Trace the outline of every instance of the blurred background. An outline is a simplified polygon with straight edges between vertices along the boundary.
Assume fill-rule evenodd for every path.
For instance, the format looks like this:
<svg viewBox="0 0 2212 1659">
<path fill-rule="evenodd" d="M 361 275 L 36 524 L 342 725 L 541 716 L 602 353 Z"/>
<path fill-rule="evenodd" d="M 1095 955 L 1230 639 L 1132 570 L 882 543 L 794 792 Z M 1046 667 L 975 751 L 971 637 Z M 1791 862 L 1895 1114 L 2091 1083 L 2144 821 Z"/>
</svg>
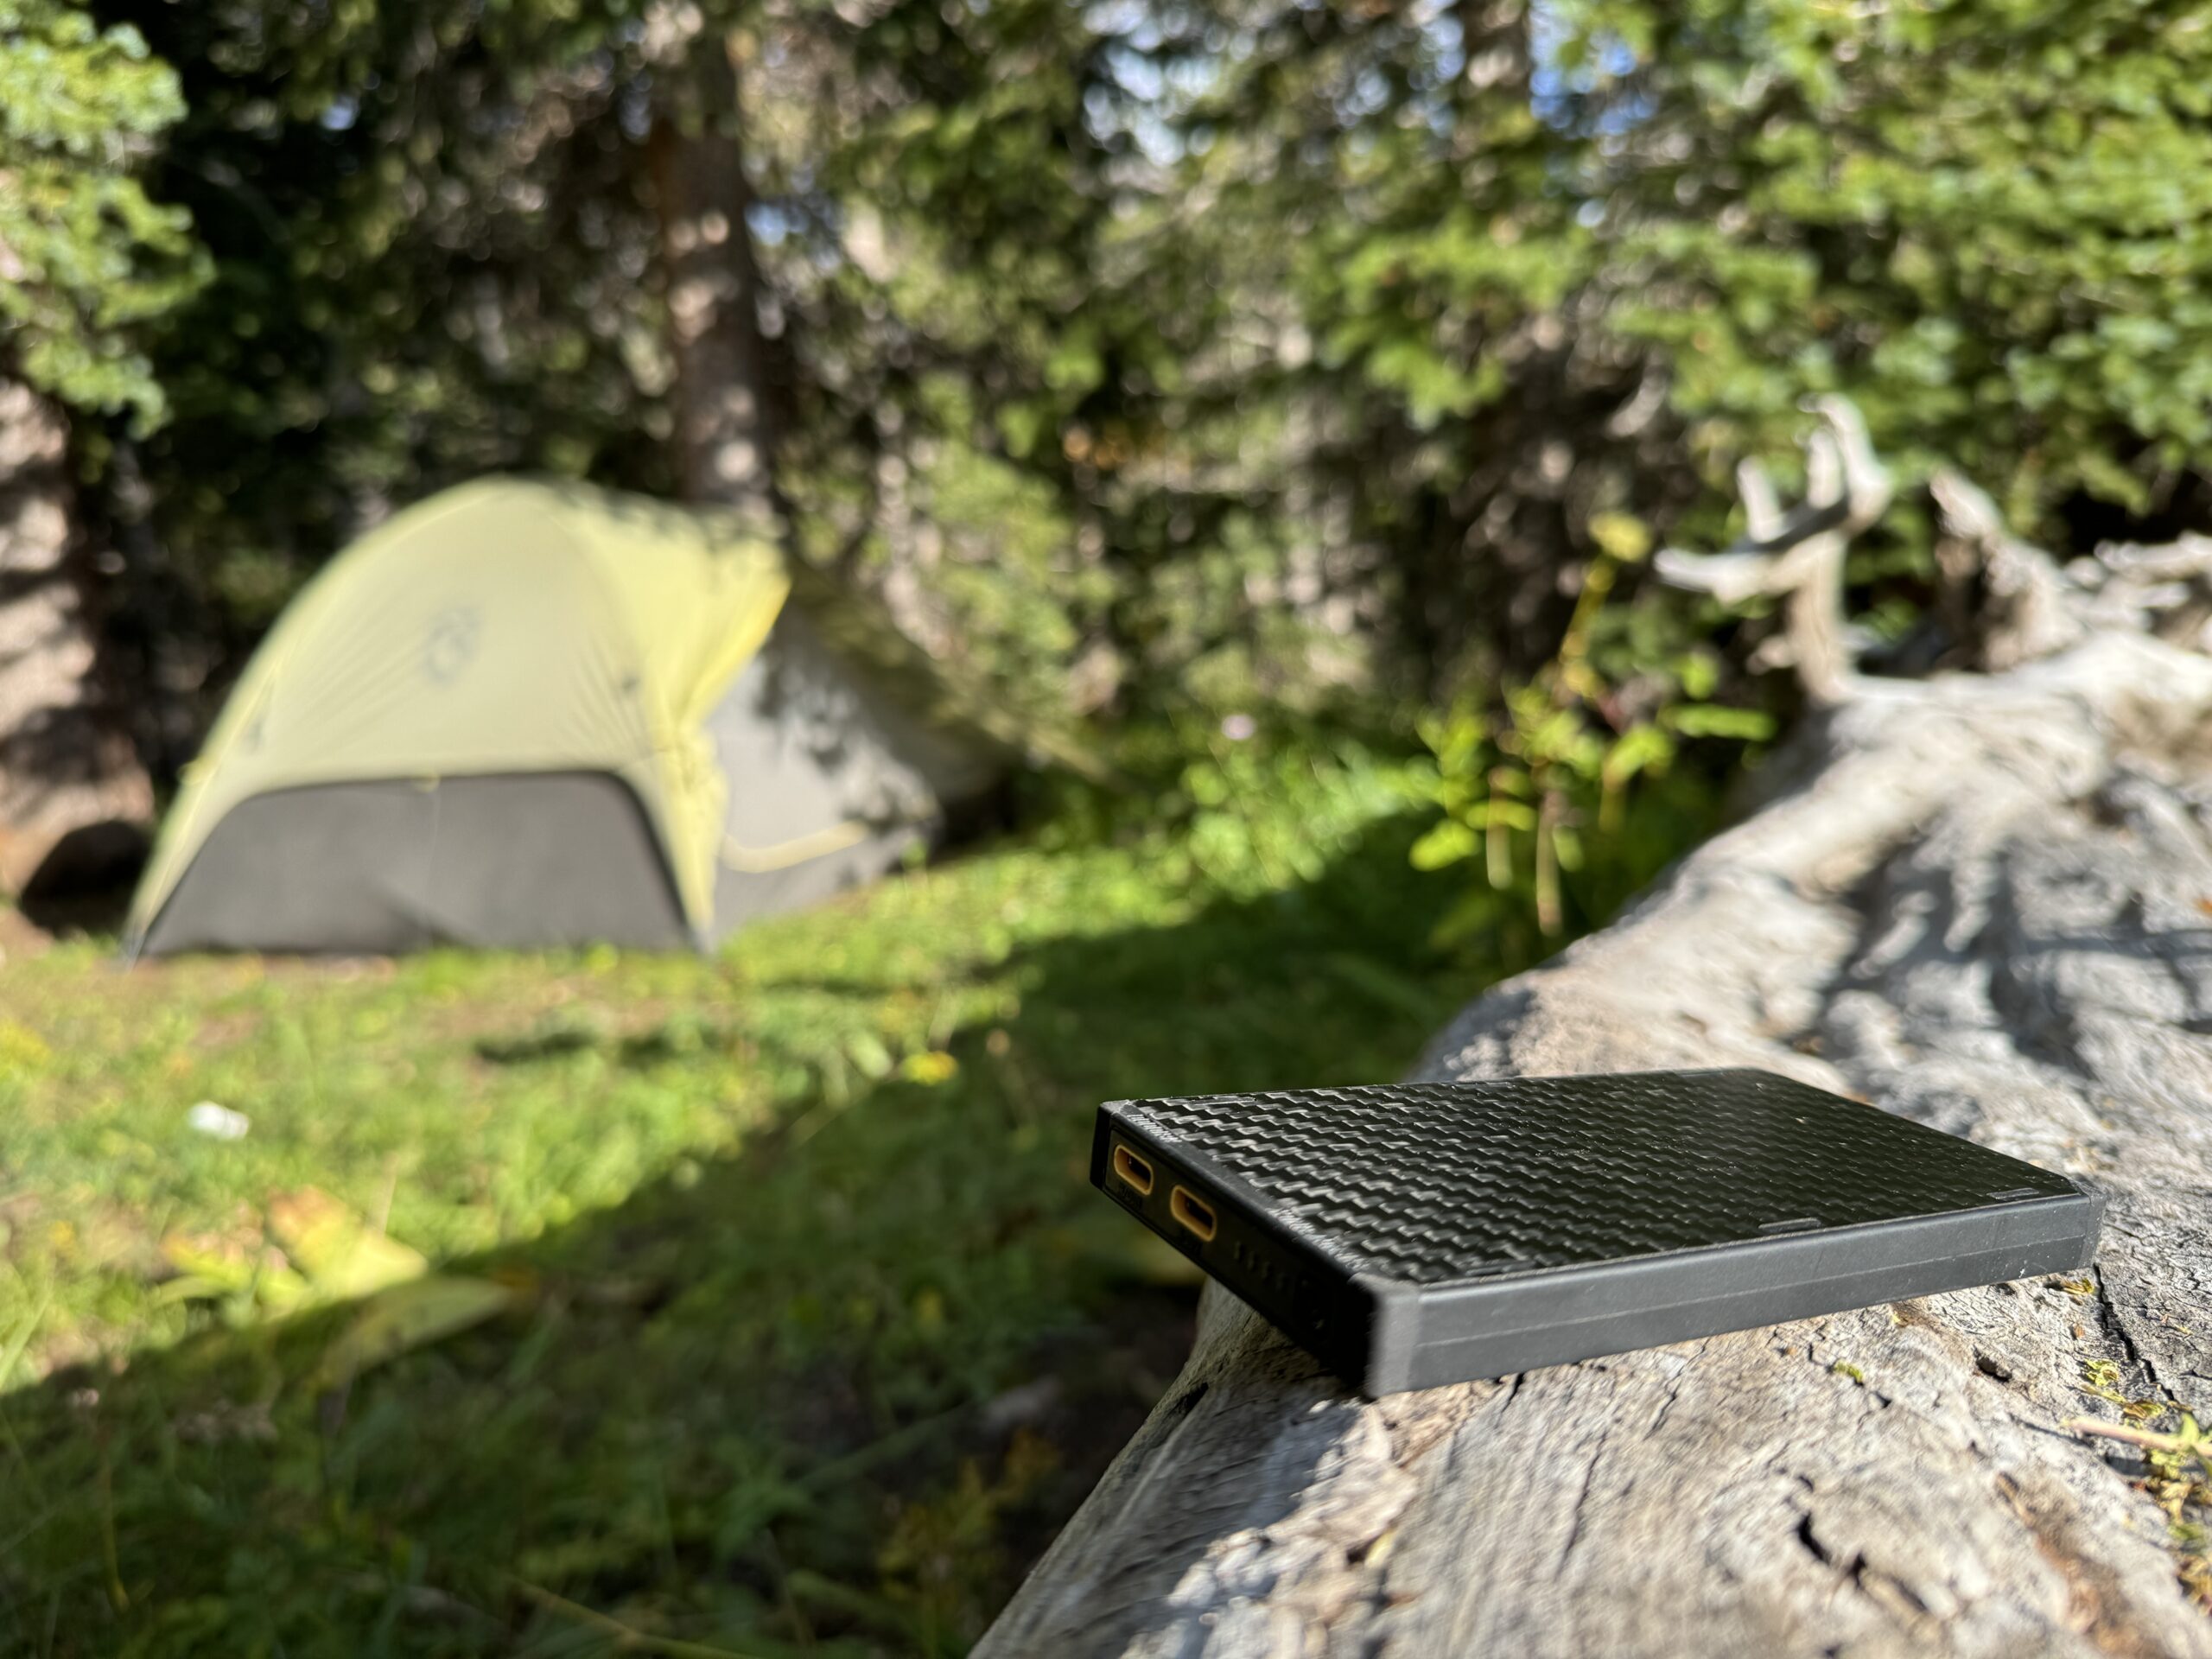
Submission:
<svg viewBox="0 0 2212 1659">
<path fill-rule="evenodd" d="M 1948 464 L 1989 491 L 2014 532 L 2061 554 L 2212 525 L 2212 6 L 2092 0 L 1586 0 L 1185 5 L 1128 1 L 0 0 L 0 1649 L 14 1654 L 961 1654 L 1164 1388 L 1187 1344 L 1196 1283 L 1087 1191 L 1090 1109 L 1108 1096 L 1388 1079 L 1465 997 L 1597 925 L 1705 833 L 1800 710 L 1770 601 L 1731 606 L 1653 580 L 1657 549 L 1722 547 L 1745 528 L 1732 471 L 1756 458 L 1797 492 L 1810 397 L 1847 396 L 1899 486 L 1846 572 L 1864 660 L 1892 674 L 1972 665 L 1926 478 Z M 435 492 L 499 473 L 573 480 L 684 504 L 866 613 L 1027 739 L 984 829 L 698 954 L 590 945 L 323 959 L 230 953 L 118 964 L 123 907 L 159 820 L 259 642 L 331 558 Z"/>
</svg>

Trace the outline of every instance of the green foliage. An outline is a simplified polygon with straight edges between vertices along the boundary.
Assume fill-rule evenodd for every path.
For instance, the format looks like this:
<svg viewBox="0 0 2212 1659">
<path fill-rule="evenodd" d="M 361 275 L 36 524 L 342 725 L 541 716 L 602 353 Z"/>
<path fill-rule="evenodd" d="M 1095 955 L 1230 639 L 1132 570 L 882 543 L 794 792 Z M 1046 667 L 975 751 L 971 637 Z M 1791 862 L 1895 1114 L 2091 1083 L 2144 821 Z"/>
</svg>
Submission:
<svg viewBox="0 0 2212 1659">
<path fill-rule="evenodd" d="M 2212 510 L 2199 459 L 2212 436 L 2208 21 L 2201 5 L 1988 3 L 1853 10 L 1790 0 L 1564 0 L 1554 6 L 1070 6 L 1051 0 L 770 7 L 723 0 L 689 49 L 735 52 L 770 384 L 800 544 L 840 578 L 889 593 L 918 637 L 969 660 L 1021 703 L 1141 720 L 1263 707 L 1313 711 L 1353 694 L 1437 700 L 1467 683 L 1529 682 L 1554 654 L 1607 524 L 1636 520 L 1653 540 L 1722 540 L 1735 459 L 1793 454 L 1808 393 L 1847 392 L 1907 480 L 1942 455 L 1994 488 L 2020 530 L 2051 540 L 2096 504 L 2185 525 Z M 321 560 L 392 507 L 483 469 L 544 470 L 668 492 L 673 356 L 655 189 L 661 10 L 636 4 L 111 1 L 99 30 L 51 0 L 17 10 L 6 143 L 60 180 L 0 241 L 45 274 L 4 290 L 21 346 L 79 400 L 180 416 L 150 439 L 121 418 L 79 440 L 125 564 L 108 612 L 148 683 L 220 686 L 263 626 Z M 1885 637 L 1912 627 L 1924 598 L 1926 524 L 1901 512 L 1868 548 L 1860 594 Z M 190 298 L 181 210 L 207 251 L 213 280 Z M 187 746 L 205 708 L 166 722 Z"/>
<path fill-rule="evenodd" d="M 178 70 L 186 109 L 151 158 L 149 188 L 188 209 L 212 271 L 206 286 L 143 332 L 144 348 L 175 418 L 143 442 L 124 429 L 86 435 L 85 458 L 127 566 L 113 592 L 114 632 L 141 642 L 148 681 L 224 686 L 256 638 L 321 561 L 385 514 L 442 486 L 492 468 L 579 474 L 665 491 L 666 370 L 635 141 L 613 143 L 621 82 L 584 60 L 595 41 L 565 4 L 465 9 L 378 0 L 325 6 L 118 0 L 106 8 Z M 203 705 L 181 723 L 194 735 L 214 710 Z"/>
<path fill-rule="evenodd" d="M 138 341 L 139 327 L 187 301 L 204 275 L 185 212 L 150 200 L 137 176 L 154 141 L 184 113 L 176 76 L 127 24 L 102 29 L 85 10 L 59 0 L 4 0 L 0 4 L 0 340 L 14 372 L 70 404 L 93 410 L 125 411 L 142 432 L 166 415 L 165 392 Z"/>
<path fill-rule="evenodd" d="M 1202 706 L 1219 712 L 1261 691 L 1294 703 L 1316 678 L 1337 683 L 1357 652 L 1320 621 L 1322 547 L 1297 518 L 1306 502 L 1293 414 L 1221 340 L 1244 296 L 1232 276 L 1250 250 L 1224 243 L 1158 151 L 1173 97 L 1161 77 L 1204 65 L 1204 20 L 1143 7 L 1083 8 L 1043 0 L 971 7 L 912 1 L 876 9 L 868 25 L 843 34 L 818 19 L 809 46 L 853 79 L 832 119 L 815 100 L 785 122 L 772 165 L 796 228 L 770 255 L 806 341 L 796 462 L 818 542 L 852 547 L 856 574 L 901 570 L 961 626 L 964 645 L 1009 685 L 1146 720 Z M 988 525 L 962 510 L 983 477 L 1010 508 Z"/>
<path fill-rule="evenodd" d="M 905 3 L 872 8 L 863 26 L 828 8 L 713 7 L 695 51 L 734 43 L 744 76 L 746 152 L 783 446 L 779 469 L 804 550 L 844 580 L 890 591 L 920 638 L 962 655 L 1029 705 L 1178 703 L 1189 661 L 1215 656 L 1207 696 L 1228 696 L 1294 657 L 1312 632 L 1253 618 L 1291 547 L 1245 455 L 1255 422 L 1209 418 L 1246 391 L 1236 379 L 1197 397 L 1185 382 L 1224 315 L 1204 250 L 1162 210 L 1161 179 L 1138 173 L 1132 71 L 1149 22 L 1035 2 L 982 8 Z M 188 111 L 158 158 L 161 189 L 189 207 L 213 255 L 214 282 L 153 339 L 154 372 L 182 418 L 150 442 L 96 434 L 86 446 L 131 566 L 118 586 L 118 630 L 144 640 L 151 675 L 213 688 L 321 560 L 394 506 L 486 468 L 554 471 L 664 493 L 671 486 L 669 323 L 654 198 L 657 78 L 642 7 L 524 4 L 475 10 L 370 0 L 328 11 L 234 0 L 200 8 L 118 0 L 115 8 L 182 70 Z"/>
<path fill-rule="evenodd" d="M 1086 1185 L 1096 1102 L 1148 1092 L 1368 1081 L 1399 1071 L 1480 976 L 1408 947 L 1452 886 L 1408 867 L 1416 769 L 1360 747 L 1258 735 L 1160 761 L 1187 777 L 1175 827 L 1076 833 L 910 874 L 830 908 L 749 929 L 721 958 L 445 953 L 379 965 L 191 959 L 118 973 L 99 944 L 11 956 L 0 970 L 0 1108 L 10 1126 L 0 1205 L 0 1650 L 72 1655 L 616 1653 L 679 1640 L 749 1654 L 960 1653 L 1135 1427 L 1185 1355 L 1195 1283 Z M 248 1116 L 243 1139 L 195 1133 L 188 1114 L 208 1100 Z M 342 1282 L 370 1298 L 282 1316 L 288 1272 L 314 1304 Z"/>
<path fill-rule="evenodd" d="M 1776 728 L 1769 711 L 1712 701 L 1722 675 L 1717 653 L 1701 644 L 1682 607 L 1648 602 L 1627 609 L 1605 606 L 1621 569 L 1649 550 L 1649 535 L 1637 520 L 1617 515 L 1597 525 L 1605 547 L 1586 569 L 1581 594 L 1558 653 L 1527 683 L 1507 688 L 1491 708 L 1467 700 L 1422 725 L 1435 765 L 1430 793 L 1440 816 L 1411 850 L 1415 867 L 1430 871 L 1478 860 L 1482 880 L 1438 922 L 1433 937 L 1446 946 L 1478 942 L 1487 954 L 1522 966 L 1567 937 L 1600 924 L 1715 823 L 1720 778 Z"/>
<path fill-rule="evenodd" d="M 1866 410 L 1875 442 L 1911 467 L 1946 457 L 1994 485 L 2028 527 L 2047 529 L 2050 508 L 2075 489 L 2141 510 L 2212 437 L 2212 311 L 2201 276 L 2212 245 L 2198 227 L 2212 210 L 2212 19 L 2200 5 L 2005 4 L 1858 12 L 1811 5 L 1620 6 L 1603 1 L 1566 10 L 1568 54 L 1589 62 L 1582 120 L 1633 104 L 1637 138 L 1604 175 L 1621 332 L 1666 353 L 1684 412 L 1711 421 L 1717 442 L 1754 442 L 1804 393 L 1840 389 Z M 1677 130 L 1732 163 L 1720 169 L 1671 160 L 1652 140 Z"/>
<path fill-rule="evenodd" d="M 1192 168 L 1249 241 L 1298 226 L 1291 289 L 1319 351 L 1304 375 L 1359 436 L 1321 457 L 1338 469 L 1359 529 L 1389 547 L 1402 632 L 1443 667 L 1530 675 L 1554 646 L 1599 517 L 1630 510 L 1667 539 L 1719 540 L 1735 459 L 1791 453 L 1808 394 L 1846 392 L 1908 480 L 1943 458 L 1995 488 L 2019 529 L 2054 540 L 2084 501 L 2202 518 L 2199 462 L 2212 431 L 2212 16 L 2201 5 L 2005 3 L 1858 8 L 1783 0 L 1566 0 L 1553 5 L 1242 9 L 1226 67 L 1189 116 L 1211 143 Z"/>
</svg>

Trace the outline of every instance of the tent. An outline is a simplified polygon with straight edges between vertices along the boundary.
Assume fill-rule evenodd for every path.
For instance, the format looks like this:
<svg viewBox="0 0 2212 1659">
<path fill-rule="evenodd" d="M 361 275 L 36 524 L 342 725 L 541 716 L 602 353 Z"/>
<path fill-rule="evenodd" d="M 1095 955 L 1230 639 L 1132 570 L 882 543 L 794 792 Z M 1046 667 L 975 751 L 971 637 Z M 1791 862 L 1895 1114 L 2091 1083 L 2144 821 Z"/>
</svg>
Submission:
<svg viewBox="0 0 2212 1659">
<path fill-rule="evenodd" d="M 441 944 L 537 946 L 601 941 L 636 946 L 709 945 L 749 918 L 802 905 L 888 870 L 962 804 L 984 797 L 1020 754 L 1022 739 L 984 699 L 963 698 L 882 619 L 724 520 L 576 486 L 494 479 L 453 489 L 404 512 L 345 551 L 302 593 L 255 654 L 183 782 L 135 897 L 125 936 L 134 953 L 213 950 L 385 953 Z"/>
</svg>

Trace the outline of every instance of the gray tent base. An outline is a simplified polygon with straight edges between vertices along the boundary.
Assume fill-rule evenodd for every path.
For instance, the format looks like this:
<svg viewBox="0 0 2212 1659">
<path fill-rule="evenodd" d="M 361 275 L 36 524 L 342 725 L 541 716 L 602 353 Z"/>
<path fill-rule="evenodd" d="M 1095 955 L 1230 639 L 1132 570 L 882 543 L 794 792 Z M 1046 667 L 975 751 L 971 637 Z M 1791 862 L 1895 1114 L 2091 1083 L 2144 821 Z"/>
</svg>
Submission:
<svg viewBox="0 0 2212 1659">
<path fill-rule="evenodd" d="M 147 931 L 142 951 L 253 950 L 305 954 L 389 954 L 443 944 L 557 945 L 597 940 L 648 948 L 683 946 L 690 938 L 655 836 L 630 787 L 610 774 L 575 772 L 342 783 L 283 791 L 245 800 L 223 817 Z"/>
<path fill-rule="evenodd" d="M 225 816 L 138 944 L 143 954 L 254 950 L 284 954 L 393 954 L 441 945 L 544 948 L 601 943 L 651 950 L 694 945 L 656 836 L 631 788 L 606 772 L 563 772 L 346 783 L 291 789 L 248 799 Z M 721 871 L 716 897 L 716 938 L 753 917 L 812 902 L 866 880 L 895 864 L 919 832 L 910 824 L 785 869 L 765 873 Z"/>
</svg>

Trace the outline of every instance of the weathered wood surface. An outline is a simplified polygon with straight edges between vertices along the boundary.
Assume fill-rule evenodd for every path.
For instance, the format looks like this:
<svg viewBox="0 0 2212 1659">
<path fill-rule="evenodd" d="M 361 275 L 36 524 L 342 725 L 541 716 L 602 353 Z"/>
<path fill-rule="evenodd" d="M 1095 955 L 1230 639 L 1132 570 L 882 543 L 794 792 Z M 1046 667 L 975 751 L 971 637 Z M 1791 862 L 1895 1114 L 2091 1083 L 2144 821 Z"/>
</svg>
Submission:
<svg viewBox="0 0 2212 1659">
<path fill-rule="evenodd" d="M 1750 1063 L 1840 1090 L 2088 1180 L 2110 1200 L 2094 1281 L 1985 1288 L 1370 1403 L 1353 1397 L 1241 1304 L 1210 1287 L 1191 1363 L 982 1645 L 989 1656 L 2209 1655 L 2212 1624 L 2182 1589 L 2164 1515 L 2133 1485 L 2126 1450 L 2062 1429 L 2069 1416 L 2115 1414 L 2083 1390 L 2086 1366 L 2109 1362 L 2125 1395 L 2212 1408 L 2212 659 L 2196 648 L 2207 558 L 2057 569 L 2014 543 L 1981 602 L 2031 624 L 2055 652 L 1995 674 L 1848 686 L 1770 769 L 1768 804 L 1694 855 L 1624 919 L 1477 1002 L 1435 1040 L 1416 1075 L 1433 1078 Z"/>
</svg>

